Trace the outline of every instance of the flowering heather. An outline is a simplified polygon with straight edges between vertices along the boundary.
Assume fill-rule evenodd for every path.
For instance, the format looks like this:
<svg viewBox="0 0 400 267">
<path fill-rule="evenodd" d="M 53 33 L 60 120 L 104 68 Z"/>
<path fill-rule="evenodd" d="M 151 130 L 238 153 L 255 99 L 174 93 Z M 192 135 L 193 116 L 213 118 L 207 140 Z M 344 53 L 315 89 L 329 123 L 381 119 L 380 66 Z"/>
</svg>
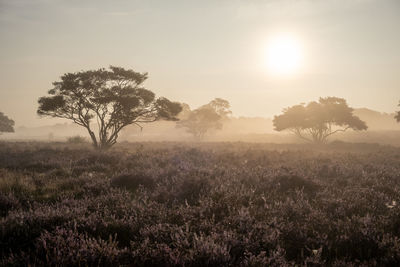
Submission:
<svg viewBox="0 0 400 267">
<path fill-rule="evenodd" d="M 346 265 L 397 266 L 400 262 L 400 149 L 366 144 L 340 144 L 319 148 L 296 145 L 281 145 L 230 143 L 185 144 L 165 143 L 122 144 L 109 151 L 100 153 L 84 145 L 25 143 L 0 143 L 0 266 L 7 266 L 211 266 L 341 266 Z"/>
</svg>

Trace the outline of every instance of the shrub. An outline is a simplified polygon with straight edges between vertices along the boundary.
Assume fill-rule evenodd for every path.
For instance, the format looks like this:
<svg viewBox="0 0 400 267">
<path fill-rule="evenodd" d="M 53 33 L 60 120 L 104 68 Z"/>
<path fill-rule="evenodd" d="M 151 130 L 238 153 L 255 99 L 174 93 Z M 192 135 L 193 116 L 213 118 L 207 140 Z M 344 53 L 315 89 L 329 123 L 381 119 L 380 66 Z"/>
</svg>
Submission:
<svg viewBox="0 0 400 267">
<path fill-rule="evenodd" d="M 124 174 L 118 175 L 112 178 L 111 181 L 111 185 L 116 187 L 123 188 L 124 188 L 130 191 L 135 192 L 138 188 L 141 185 L 145 187 L 146 188 L 153 188 L 155 184 L 154 179 L 151 177 L 145 174 L 141 173 L 127 173 L 129 174 Z"/>
<path fill-rule="evenodd" d="M 12 194 L 11 193 L 7 194 L 7 195 L 0 192 L 0 217 L 4 217 L 7 216 L 8 212 L 13 209 L 19 208 L 20 206 L 20 204 L 17 198 Z"/>
<path fill-rule="evenodd" d="M 16 254 L 11 254 L 7 259 L 3 260 L 2 264 L 12 266 L 99 266 L 109 266 L 126 262 L 128 257 L 127 250 L 118 249 L 116 239 L 110 236 L 108 240 L 97 239 L 89 237 L 85 234 L 81 234 L 74 230 L 70 230 L 62 228 L 57 228 L 51 232 L 45 231 L 36 239 L 34 253 L 28 254 L 24 253 Z"/>
<path fill-rule="evenodd" d="M 191 205 L 193 205 L 197 204 L 199 199 L 201 195 L 205 194 L 211 189 L 210 182 L 205 178 L 190 177 L 186 177 L 183 181 L 179 188 L 177 192 L 177 199 L 180 203 L 184 203 L 186 202 Z"/>
<path fill-rule="evenodd" d="M 72 144 L 81 144 L 86 143 L 88 142 L 86 138 L 78 135 L 74 136 L 72 136 L 67 138 L 67 143 Z"/>
<path fill-rule="evenodd" d="M 318 185 L 313 182 L 306 179 L 302 177 L 292 175 L 290 176 L 280 176 L 276 177 L 273 181 L 273 183 L 277 185 L 279 192 L 283 193 L 294 192 L 294 190 L 298 189 L 299 190 L 303 190 L 303 192 L 311 196 L 315 195 L 318 189 Z"/>
</svg>

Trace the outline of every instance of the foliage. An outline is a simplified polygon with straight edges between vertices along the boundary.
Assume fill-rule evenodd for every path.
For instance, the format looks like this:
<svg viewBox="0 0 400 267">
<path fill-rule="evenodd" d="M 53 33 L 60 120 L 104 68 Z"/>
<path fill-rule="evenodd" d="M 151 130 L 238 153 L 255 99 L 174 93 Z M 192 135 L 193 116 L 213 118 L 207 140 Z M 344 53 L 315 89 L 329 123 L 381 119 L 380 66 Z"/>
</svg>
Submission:
<svg viewBox="0 0 400 267">
<path fill-rule="evenodd" d="M 156 143 L 116 145 L 113 150 L 100 153 L 92 149 L 72 148 L 68 145 L 37 143 L 0 143 L 0 266 L 7 266 L 251 266 L 398 266 L 400 262 L 400 185 L 400 148 L 344 143 L 311 148 L 304 145 L 232 144 L 214 143 L 192 144 Z"/>
<path fill-rule="evenodd" d="M 14 121 L 9 118 L 1 112 L 0 113 L 0 135 L 3 132 L 14 132 Z"/>
<path fill-rule="evenodd" d="M 400 111 L 397 111 L 396 115 L 395 116 L 396 121 L 397 119 L 397 122 L 400 122 Z M 400 104 L 399 105 L 400 107 Z"/>
<path fill-rule="evenodd" d="M 202 106 L 201 108 L 209 108 L 213 110 L 220 116 L 223 118 L 225 118 L 232 113 L 230 110 L 230 105 L 228 101 L 220 98 L 216 98 L 207 104 Z"/>
<path fill-rule="evenodd" d="M 77 135 L 76 136 L 72 136 L 67 138 L 67 143 L 74 144 L 80 144 L 85 143 L 87 142 L 85 137 L 84 137 Z"/>
<path fill-rule="evenodd" d="M 216 98 L 209 103 L 198 108 L 192 111 L 186 111 L 186 115 L 184 119 L 180 120 L 177 124 L 177 128 L 185 128 L 187 132 L 191 134 L 198 139 L 202 139 L 208 131 L 222 129 L 223 121 L 227 119 L 229 114 L 231 114 L 229 101 L 220 98 Z"/>
<path fill-rule="evenodd" d="M 181 112 L 177 115 L 177 117 L 180 121 L 181 120 L 187 119 L 191 112 L 190 106 L 188 104 L 184 103 L 180 103 L 180 104 L 182 108 Z"/>
<path fill-rule="evenodd" d="M 140 187 L 138 186 L 143 186 L 147 188 L 152 188 L 154 185 L 154 180 L 150 177 L 145 174 L 139 173 L 129 173 L 125 174 L 121 174 L 116 176 L 111 179 L 111 185 L 117 187 L 124 188 L 127 190 L 131 191 L 135 191 Z"/>
<path fill-rule="evenodd" d="M 357 117 L 353 115 L 353 109 L 349 107 L 344 99 L 335 97 L 327 97 L 325 98 L 320 98 L 318 103 L 314 101 L 307 104 L 300 104 L 284 109 L 283 114 L 274 117 L 273 123 L 276 131 L 289 130 L 299 137 L 307 141 L 318 143 L 325 143 L 328 137 L 338 132 L 345 131 L 348 129 L 359 130 L 367 130 L 367 125 Z"/>
<path fill-rule="evenodd" d="M 53 82 L 54 88 L 47 92 L 51 95 L 39 98 L 39 106 L 37 112 L 39 115 L 43 115 L 68 119 L 81 126 L 87 129 L 94 146 L 101 149 L 107 149 L 117 142 L 118 135 L 122 129 L 128 125 L 132 124 L 142 127 L 141 123 L 153 122 L 160 119 L 175 120 L 175 116 L 181 111 L 181 106 L 162 97 L 156 99 L 154 93 L 142 87 L 143 82 L 147 79 L 147 75 L 119 67 L 110 66 L 109 70 L 103 69 L 77 72 L 64 74 L 59 82 Z M 92 126 L 93 120 L 97 123 L 96 127 Z M 97 137 L 95 133 L 96 129 L 98 132 Z"/>
</svg>

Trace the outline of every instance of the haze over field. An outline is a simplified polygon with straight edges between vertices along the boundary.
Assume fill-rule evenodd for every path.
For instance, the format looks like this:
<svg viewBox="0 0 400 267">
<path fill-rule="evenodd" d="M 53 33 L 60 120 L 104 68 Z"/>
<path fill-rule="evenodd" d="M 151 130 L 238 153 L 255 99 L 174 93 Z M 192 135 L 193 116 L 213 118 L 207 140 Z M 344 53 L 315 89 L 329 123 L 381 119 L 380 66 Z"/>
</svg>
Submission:
<svg viewBox="0 0 400 267">
<path fill-rule="evenodd" d="M 400 266 L 400 0 L 23 0 L 0 0 L 0 266 L 205 266 Z"/>
<path fill-rule="evenodd" d="M 233 117 L 224 123 L 223 128 L 210 134 L 205 137 L 204 141 L 232 141 L 280 143 L 296 143 L 302 141 L 288 133 L 279 133 L 273 130 L 273 122 L 271 118 L 253 117 Z M 400 124 L 394 120 L 394 114 L 383 113 L 363 108 L 354 110 L 354 114 L 364 121 L 369 126 L 368 131 L 356 132 L 347 132 L 336 136 L 330 141 L 337 140 L 356 142 L 379 143 L 400 146 L 399 134 L 400 130 Z M 193 137 L 182 129 L 176 129 L 176 122 L 166 121 L 159 121 L 144 126 L 142 130 L 134 125 L 129 126 L 120 133 L 120 141 L 183 141 L 189 142 L 193 141 Z M 63 141 L 72 136 L 83 136 L 88 141 L 87 133 L 85 129 L 73 123 L 65 122 L 47 126 L 25 127 L 16 127 L 15 133 L 2 135 L 2 139 L 15 140 Z"/>
<path fill-rule="evenodd" d="M 255 1 L 100 1 L 26 0 L 10 1 L 0 0 L 0 103 L 1 111 L 16 121 L 16 127 L 50 125 L 64 121 L 46 118 L 38 119 L 36 112 L 38 98 L 44 95 L 64 73 L 106 67 L 110 64 L 149 73 L 149 78 L 144 85 L 158 95 L 189 104 L 193 108 L 203 105 L 217 96 L 229 100 L 234 116 L 258 117 L 271 118 L 281 112 L 283 108 L 327 96 L 338 96 L 346 99 L 351 107 L 359 108 L 363 107 L 380 112 L 395 113 L 400 95 L 400 30 L 400 2 L 396 0 L 313 1 L 309 0 Z"/>
</svg>

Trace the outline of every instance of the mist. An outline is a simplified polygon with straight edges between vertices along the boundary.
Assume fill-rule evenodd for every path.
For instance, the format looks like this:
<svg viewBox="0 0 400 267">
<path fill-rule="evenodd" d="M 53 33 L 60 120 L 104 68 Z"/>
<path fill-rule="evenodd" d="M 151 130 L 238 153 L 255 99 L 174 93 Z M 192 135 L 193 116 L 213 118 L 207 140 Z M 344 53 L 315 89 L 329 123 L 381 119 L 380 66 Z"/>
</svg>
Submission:
<svg viewBox="0 0 400 267">
<path fill-rule="evenodd" d="M 150 266 L 184 267 L 209 266 L 400 266 L 400 0 L 356 0 L 202 0 L 113 0 L 0 0 L 0 266 Z"/>
<path fill-rule="evenodd" d="M 305 143 L 301 140 L 287 132 L 274 132 L 272 118 L 254 117 L 239 117 L 231 116 L 228 120 L 224 121 L 222 129 L 210 132 L 201 142 L 246 142 L 279 143 Z M 362 132 L 348 131 L 350 132 L 340 133 L 332 137 L 330 141 L 336 140 L 357 143 L 379 143 L 389 145 L 400 146 L 400 125 L 394 118 L 396 113 L 382 113 L 366 108 L 356 108 L 354 112 L 361 120 L 365 121 L 368 127 L 368 131 Z M 119 141 L 124 142 L 144 142 L 155 141 L 160 142 L 164 141 L 177 142 L 199 142 L 192 135 L 176 127 L 176 122 L 164 121 L 158 121 L 153 123 L 145 124 L 142 129 L 134 125 L 129 126 L 121 132 Z M 56 142 L 63 142 L 72 137 L 76 136 L 80 136 L 84 138 L 89 142 L 87 131 L 83 128 L 73 123 L 67 122 L 45 126 L 33 127 L 27 127 L 21 126 L 16 128 L 14 133 L 6 133 L 2 135 L 2 139 L 16 141 L 33 141 Z"/>
</svg>

